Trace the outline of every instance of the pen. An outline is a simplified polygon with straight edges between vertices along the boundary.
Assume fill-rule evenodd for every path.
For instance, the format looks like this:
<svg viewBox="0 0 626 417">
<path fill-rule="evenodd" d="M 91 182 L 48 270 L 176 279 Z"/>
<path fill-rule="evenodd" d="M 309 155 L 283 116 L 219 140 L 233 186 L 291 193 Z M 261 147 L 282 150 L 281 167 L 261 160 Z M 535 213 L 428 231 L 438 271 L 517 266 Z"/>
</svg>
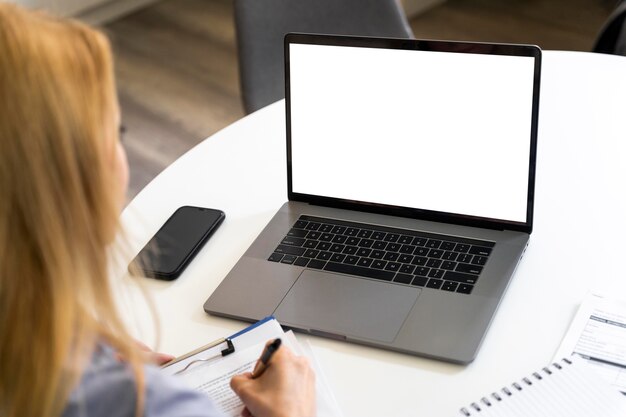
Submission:
<svg viewBox="0 0 626 417">
<path fill-rule="evenodd" d="M 252 373 L 252 379 L 257 378 L 262 375 L 265 370 L 266 369 L 271 358 L 281 345 L 282 342 L 280 338 L 276 338 L 272 343 L 267 346 L 263 352 Z"/>
</svg>

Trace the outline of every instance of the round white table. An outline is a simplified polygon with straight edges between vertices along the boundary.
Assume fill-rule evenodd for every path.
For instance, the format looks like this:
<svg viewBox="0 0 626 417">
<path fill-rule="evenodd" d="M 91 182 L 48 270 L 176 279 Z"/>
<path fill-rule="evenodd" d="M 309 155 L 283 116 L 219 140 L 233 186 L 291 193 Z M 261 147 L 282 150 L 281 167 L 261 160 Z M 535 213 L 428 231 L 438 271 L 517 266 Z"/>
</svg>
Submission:
<svg viewBox="0 0 626 417">
<path fill-rule="evenodd" d="M 454 416 L 462 406 L 550 362 L 579 304 L 590 291 L 612 294 L 625 294 L 626 224 L 626 58 L 588 53 L 548 51 L 544 53 L 541 86 L 534 230 L 524 256 L 475 361 L 467 367 L 299 334 L 299 338 L 308 339 L 346 416 Z M 210 316 L 203 311 L 203 303 L 286 199 L 285 105 L 282 100 L 240 120 L 197 145 L 160 174 L 128 206 L 121 217 L 129 239 L 128 259 L 137 253 L 175 209 L 185 204 L 223 209 L 227 219 L 179 279 L 171 283 L 140 279 L 153 300 L 159 318 L 160 350 L 178 355 L 245 327 L 246 323 Z M 151 342 L 156 330 L 144 304 L 132 296 L 126 299 L 126 308 L 139 338 Z"/>
</svg>

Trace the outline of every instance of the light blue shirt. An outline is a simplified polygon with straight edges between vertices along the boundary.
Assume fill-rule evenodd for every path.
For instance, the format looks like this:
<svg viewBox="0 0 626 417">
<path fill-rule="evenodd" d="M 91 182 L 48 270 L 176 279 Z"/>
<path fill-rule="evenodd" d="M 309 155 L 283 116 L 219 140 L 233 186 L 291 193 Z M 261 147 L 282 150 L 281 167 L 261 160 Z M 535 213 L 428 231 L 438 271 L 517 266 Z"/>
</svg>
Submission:
<svg viewBox="0 0 626 417">
<path fill-rule="evenodd" d="M 125 364 L 117 359 L 113 349 L 105 345 L 100 345 L 94 354 L 91 362 L 85 371 L 78 386 L 71 394 L 62 417 L 135 417 L 137 395 L 135 382 L 131 369 Z M 145 399 L 144 417 L 223 417 L 206 395 L 192 390 L 183 385 L 174 377 L 161 373 L 156 366 L 145 366 L 144 370 L 146 390 Z"/>
</svg>

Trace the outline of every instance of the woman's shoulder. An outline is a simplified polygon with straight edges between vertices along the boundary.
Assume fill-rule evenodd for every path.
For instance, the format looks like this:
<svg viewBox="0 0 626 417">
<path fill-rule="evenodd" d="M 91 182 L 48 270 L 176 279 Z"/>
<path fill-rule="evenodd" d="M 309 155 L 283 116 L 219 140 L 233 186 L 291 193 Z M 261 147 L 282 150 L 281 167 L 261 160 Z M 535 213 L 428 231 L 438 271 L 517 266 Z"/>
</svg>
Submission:
<svg viewBox="0 0 626 417">
<path fill-rule="evenodd" d="M 85 370 L 78 385 L 71 394 L 62 417 L 135 417 L 137 394 L 134 376 L 130 368 L 116 357 L 115 353 L 109 346 L 100 345 L 95 352 L 89 365 Z M 173 377 L 164 374 L 154 366 L 148 365 L 143 368 L 146 383 L 144 417 L 217 417 L 221 415 L 206 396 L 187 387 Z"/>
</svg>

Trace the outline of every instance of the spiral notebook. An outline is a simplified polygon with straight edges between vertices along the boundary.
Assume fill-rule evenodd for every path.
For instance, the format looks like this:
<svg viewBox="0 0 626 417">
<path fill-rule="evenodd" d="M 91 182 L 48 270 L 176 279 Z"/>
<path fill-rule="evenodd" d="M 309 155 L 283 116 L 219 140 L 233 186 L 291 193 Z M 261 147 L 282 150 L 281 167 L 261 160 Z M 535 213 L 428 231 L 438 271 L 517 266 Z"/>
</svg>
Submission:
<svg viewBox="0 0 626 417">
<path fill-rule="evenodd" d="M 613 417 L 626 417 L 626 397 L 606 383 L 583 362 L 579 359 L 572 357 L 554 363 L 514 383 L 488 395 L 460 410 L 459 416 L 464 417 L 588 417 L 592 416 Z"/>
</svg>

